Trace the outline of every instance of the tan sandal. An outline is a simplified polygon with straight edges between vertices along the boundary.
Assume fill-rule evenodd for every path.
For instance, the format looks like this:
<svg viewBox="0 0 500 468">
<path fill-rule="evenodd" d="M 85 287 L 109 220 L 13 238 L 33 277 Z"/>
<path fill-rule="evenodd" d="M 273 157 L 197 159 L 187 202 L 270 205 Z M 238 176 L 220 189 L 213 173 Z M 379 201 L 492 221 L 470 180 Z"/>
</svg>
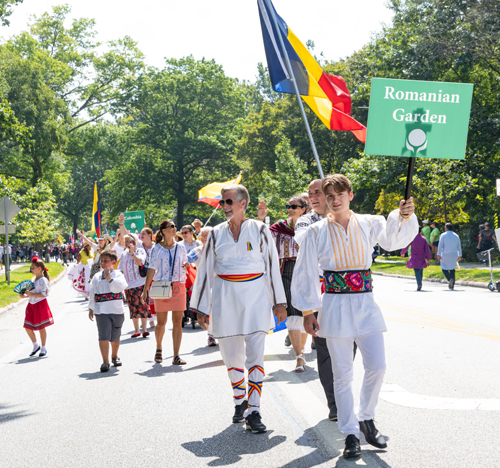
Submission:
<svg viewBox="0 0 500 468">
<path fill-rule="evenodd" d="M 175 356 L 172 362 L 172 364 L 177 365 L 185 365 L 186 363 L 185 361 L 181 360 L 180 356 Z"/>
<path fill-rule="evenodd" d="M 298 365 L 294 370 L 294 372 L 304 372 L 305 368 L 305 364 L 306 362 L 305 357 L 303 353 L 300 354 L 295 356 L 298 361 L 299 359 L 303 360 L 304 364 L 302 365 Z"/>
</svg>

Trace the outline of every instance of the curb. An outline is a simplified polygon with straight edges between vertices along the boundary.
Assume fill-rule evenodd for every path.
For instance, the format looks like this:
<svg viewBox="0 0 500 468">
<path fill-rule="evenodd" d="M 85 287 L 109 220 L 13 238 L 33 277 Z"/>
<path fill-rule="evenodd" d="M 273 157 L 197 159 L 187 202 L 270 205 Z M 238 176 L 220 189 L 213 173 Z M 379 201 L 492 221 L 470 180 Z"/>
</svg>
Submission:
<svg viewBox="0 0 500 468">
<path fill-rule="evenodd" d="M 27 302 L 29 298 L 23 298 L 16 302 L 12 303 L 8 305 L 3 308 L 0 308 L 0 316 L 1 316 L 8 311 Z M 67 271 L 67 266 L 63 265 L 64 269 L 56 278 L 50 281 L 50 285 L 52 285 L 56 283 L 66 275 Z"/>
<path fill-rule="evenodd" d="M 468 281 L 455 281 L 455 285 L 467 286 L 472 287 L 483 288 L 488 289 L 488 283 Z M 391 277 L 400 278 L 405 279 L 414 278 L 414 276 L 408 275 L 402 275 L 385 273 L 372 271 L 372 275 L 377 275 Z M 423 278 L 423 281 L 443 283 L 447 284 L 448 282 L 447 280 L 439 278 Z"/>
</svg>

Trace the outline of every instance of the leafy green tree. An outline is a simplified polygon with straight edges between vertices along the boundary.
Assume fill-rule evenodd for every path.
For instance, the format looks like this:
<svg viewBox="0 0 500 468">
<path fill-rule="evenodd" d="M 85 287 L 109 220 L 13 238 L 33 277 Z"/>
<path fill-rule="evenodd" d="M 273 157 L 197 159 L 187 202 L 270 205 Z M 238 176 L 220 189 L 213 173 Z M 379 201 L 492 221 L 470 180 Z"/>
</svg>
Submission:
<svg viewBox="0 0 500 468">
<path fill-rule="evenodd" d="M 8 26 L 10 23 L 8 19 L 8 18 L 12 13 L 12 7 L 18 4 L 23 2 L 23 0 L 0 0 L 0 19 L 2 26 Z"/>
<path fill-rule="evenodd" d="M 226 76 L 221 66 L 212 61 L 202 60 L 198 61 L 191 57 L 167 60 L 165 69 L 159 70 L 150 68 L 135 81 L 135 89 L 128 100 L 127 119 L 134 132 L 133 142 L 138 147 L 134 157 L 115 169 L 109 180 L 113 188 L 120 185 L 130 187 L 127 192 L 142 191 L 135 200 L 142 203 L 150 197 L 159 204 L 168 205 L 175 201 L 177 209 L 176 220 L 180 226 L 184 221 L 186 206 L 196 204 L 198 190 L 220 176 L 229 179 L 240 171 L 232 157 L 240 134 L 245 110 L 242 88 L 237 81 Z M 125 166 L 128 170 L 128 177 L 123 173 Z M 147 180 L 143 184 L 141 178 Z"/>
<path fill-rule="evenodd" d="M 272 173 L 265 171 L 262 174 L 266 187 L 263 195 L 266 202 L 270 217 L 276 220 L 286 217 L 286 210 L 284 205 L 292 195 L 296 195 L 306 191 L 311 178 L 306 172 L 306 164 L 297 157 L 291 147 L 289 140 L 283 138 L 276 148 L 276 172 Z"/>
</svg>

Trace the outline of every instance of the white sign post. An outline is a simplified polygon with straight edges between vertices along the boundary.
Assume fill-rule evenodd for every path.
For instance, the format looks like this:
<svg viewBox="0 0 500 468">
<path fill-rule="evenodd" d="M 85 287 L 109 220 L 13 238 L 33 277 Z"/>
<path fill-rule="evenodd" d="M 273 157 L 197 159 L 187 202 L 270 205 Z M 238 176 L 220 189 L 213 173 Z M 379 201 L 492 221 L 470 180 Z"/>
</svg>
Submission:
<svg viewBox="0 0 500 468">
<path fill-rule="evenodd" d="M 496 179 L 496 190 L 497 196 L 500 196 L 500 179 Z"/>
<path fill-rule="evenodd" d="M 13 201 L 6 197 L 3 197 L 0 201 L 0 219 L 4 224 L 3 230 L 4 229 L 6 238 L 4 251 L 5 253 L 5 271 L 6 279 L 9 286 L 10 284 L 10 256 L 9 249 L 8 236 L 10 229 L 8 224 L 20 211 L 20 209 Z M 15 233 L 15 227 L 14 230 Z"/>
</svg>

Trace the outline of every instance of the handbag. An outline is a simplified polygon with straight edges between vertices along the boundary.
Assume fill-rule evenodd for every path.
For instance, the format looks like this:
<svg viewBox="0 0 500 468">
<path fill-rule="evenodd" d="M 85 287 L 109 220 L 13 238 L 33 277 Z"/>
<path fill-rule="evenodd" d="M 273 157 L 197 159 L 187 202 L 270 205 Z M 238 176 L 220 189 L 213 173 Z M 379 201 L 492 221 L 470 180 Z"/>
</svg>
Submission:
<svg viewBox="0 0 500 468">
<path fill-rule="evenodd" d="M 144 264 L 140 266 L 139 267 L 139 275 L 142 277 L 146 277 L 149 269 L 149 255 L 148 255 Z"/>
<path fill-rule="evenodd" d="M 149 292 L 149 297 L 153 299 L 172 299 L 172 280 L 169 281 L 157 281 L 153 282 Z M 171 278 L 173 278 L 173 271 L 175 266 L 175 262 L 177 251 L 177 244 L 175 250 L 171 273 Z"/>
</svg>

